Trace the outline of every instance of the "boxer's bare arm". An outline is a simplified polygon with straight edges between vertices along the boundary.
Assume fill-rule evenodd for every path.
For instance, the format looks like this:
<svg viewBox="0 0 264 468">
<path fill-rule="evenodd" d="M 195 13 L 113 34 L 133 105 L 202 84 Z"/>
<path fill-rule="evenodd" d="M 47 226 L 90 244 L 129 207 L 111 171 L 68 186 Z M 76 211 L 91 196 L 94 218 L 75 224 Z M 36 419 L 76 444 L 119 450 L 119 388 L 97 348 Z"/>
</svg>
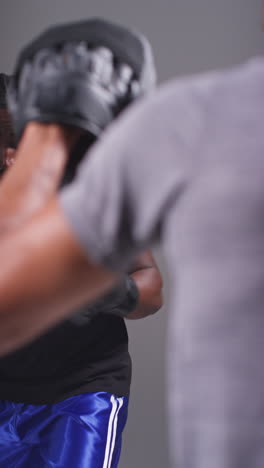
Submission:
<svg viewBox="0 0 264 468">
<path fill-rule="evenodd" d="M 5 353 L 25 343 L 64 317 L 76 307 L 86 301 L 93 300 L 104 287 L 111 286 L 112 274 L 88 261 L 71 234 L 55 201 L 46 205 L 56 191 L 70 149 L 76 138 L 76 134 L 55 125 L 33 124 L 28 125 L 20 146 L 17 162 L 8 172 L 0 188 L 0 224 L 1 245 L 4 254 L 0 276 L 0 353 Z M 139 288 L 140 298 L 139 307 L 130 315 L 131 319 L 142 318 L 157 311 L 162 305 L 161 289 L 162 285 L 161 275 L 149 250 L 139 257 L 130 273 Z M 96 289 L 97 280 L 101 282 L 100 291 Z M 42 206 L 42 212 L 33 217 L 34 213 L 38 213 Z M 12 229 L 19 226 L 18 231 Z M 32 222 L 27 224 L 32 216 Z"/>
<path fill-rule="evenodd" d="M 136 259 L 133 270 L 130 272 L 130 276 L 134 279 L 139 291 L 139 303 L 137 308 L 126 317 L 129 319 L 140 319 L 156 313 L 163 305 L 162 288 L 163 283 L 161 274 L 153 256 L 150 250 L 146 250 Z"/>
<path fill-rule="evenodd" d="M 25 343 L 68 315 L 82 303 L 91 301 L 111 287 L 118 278 L 112 273 L 97 265 L 84 254 L 71 232 L 56 201 L 50 201 L 43 211 L 33 218 L 31 222 L 24 224 L 19 230 L 1 238 L 0 303 L 0 355 L 8 352 Z"/>
<path fill-rule="evenodd" d="M 26 128 L 16 153 L 15 164 L 7 171 L 0 184 L 0 233 L 2 234 L 26 221 L 50 199 L 54 194 L 62 175 L 69 152 L 73 145 L 79 135 L 79 131 L 65 127 L 52 124 L 30 123 Z"/>
</svg>

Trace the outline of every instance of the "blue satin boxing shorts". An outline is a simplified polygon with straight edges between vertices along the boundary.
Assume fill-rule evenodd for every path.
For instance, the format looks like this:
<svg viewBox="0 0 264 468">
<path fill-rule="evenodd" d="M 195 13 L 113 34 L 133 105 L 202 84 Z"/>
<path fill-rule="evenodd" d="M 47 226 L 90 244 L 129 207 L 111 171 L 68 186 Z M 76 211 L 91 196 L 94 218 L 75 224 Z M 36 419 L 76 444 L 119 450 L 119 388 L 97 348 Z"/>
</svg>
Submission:
<svg viewBox="0 0 264 468">
<path fill-rule="evenodd" d="M 128 397 L 118 397 L 106 392 L 87 393 L 72 397 L 55 404 L 31 405 L 0 400 L 0 468 L 116 468 L 120 457 L 122 434 L 127 418 L 128 404 Z"/>
</svg>

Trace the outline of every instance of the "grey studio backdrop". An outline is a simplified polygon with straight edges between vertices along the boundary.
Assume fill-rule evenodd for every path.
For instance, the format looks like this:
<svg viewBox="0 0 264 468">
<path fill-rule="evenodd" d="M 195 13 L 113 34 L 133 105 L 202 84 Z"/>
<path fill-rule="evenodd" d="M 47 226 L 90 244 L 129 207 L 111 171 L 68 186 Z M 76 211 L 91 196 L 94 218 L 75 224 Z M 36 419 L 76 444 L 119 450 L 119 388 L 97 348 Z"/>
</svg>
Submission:
<svg viewBox="0 0 264 468">
<path fill-rule="evenodd" d="M 261 52 L 263 48 L 264 35 L 261 31 L 261 0 L 85 0 L 0 0 L 0 50 L 1 64 L 0 71 L 11 72 L 18 49 L 44 28 L 53 23 L 76 20 L 91 16 L 102 16 L 136 28 L 146 34 L 152 43 L 155 52 L 159 81 L 163 81 L 176 75 L 182 75 L 235 64 Z M 156 252 L 157 258 L 165 277 L 165 306 L 157 315 L 141 321 L 128 323 L 130 342 L 130 348 L 134 365 L 132 390 L 128 424 L 125 433 L 120 468 L 169 468 L 169 461 L 167 443 L 165 374 L 166 326 L 166 296 L 170 286 L 166 280 L 165 266 L 160 252 Z"/>
</svg>

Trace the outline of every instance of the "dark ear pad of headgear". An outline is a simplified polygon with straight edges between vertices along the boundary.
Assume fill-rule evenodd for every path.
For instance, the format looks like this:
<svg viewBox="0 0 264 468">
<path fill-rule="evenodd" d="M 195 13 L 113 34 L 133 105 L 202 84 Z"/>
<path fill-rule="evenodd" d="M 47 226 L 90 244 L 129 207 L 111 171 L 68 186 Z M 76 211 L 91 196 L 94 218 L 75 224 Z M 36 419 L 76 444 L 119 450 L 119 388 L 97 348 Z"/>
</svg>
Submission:
<svg viewBox="0 0 264 468">
<path fill-rule="evenodd" d="M 9 76 L 3 73 L 0 73 L 0 177 L 6 169 L 5 154 L 5 148 L 10 147 L 15 148 L 15 140 L 13 128 L 10 116 L 9 115 L 7 107 L 7 91 L 10 80 Z"/>
<path fill-rule="evenodd" d="M 7 75 L 3 73 L 0 73 L 0 109 L 6 109 L 7 107 L 7 89 L 10 79 L 11 78 Z"/>
</svg>

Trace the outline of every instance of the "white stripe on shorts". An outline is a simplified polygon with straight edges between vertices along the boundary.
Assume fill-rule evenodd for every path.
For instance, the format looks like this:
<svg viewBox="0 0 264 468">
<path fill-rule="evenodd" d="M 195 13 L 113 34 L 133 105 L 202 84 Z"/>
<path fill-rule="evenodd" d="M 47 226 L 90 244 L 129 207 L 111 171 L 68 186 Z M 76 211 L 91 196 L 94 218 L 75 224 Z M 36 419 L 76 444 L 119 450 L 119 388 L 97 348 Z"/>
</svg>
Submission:
<svg viewBox="0 0 264 468">
<path fill-rule="evenodd" d="M 114 448 L 115 444 L 118 414 L 120 410 L 123 405 L 123 399 L 121 398 L 114 399 L 116 398 L 112 395 L 110 400 L 112 404 L 112 409 L 110 414 L 107 433 L 107 437 L 105 453 L 103 468 L 111 468 L 111 465 Z"/>
<path fill-rule="evenodd" d="M 123 400 L 122 398 L 118 398 L 118 402 L 119 404 L 113 423 L 113 434 L 112 438 L 111 449 L 109 458 L 109 462 L 107 468 L 111 468 L 112 458 L 115 445 L 117 428 L 118 414 L 120 410 L 123 405 Z"/>
</svg>

